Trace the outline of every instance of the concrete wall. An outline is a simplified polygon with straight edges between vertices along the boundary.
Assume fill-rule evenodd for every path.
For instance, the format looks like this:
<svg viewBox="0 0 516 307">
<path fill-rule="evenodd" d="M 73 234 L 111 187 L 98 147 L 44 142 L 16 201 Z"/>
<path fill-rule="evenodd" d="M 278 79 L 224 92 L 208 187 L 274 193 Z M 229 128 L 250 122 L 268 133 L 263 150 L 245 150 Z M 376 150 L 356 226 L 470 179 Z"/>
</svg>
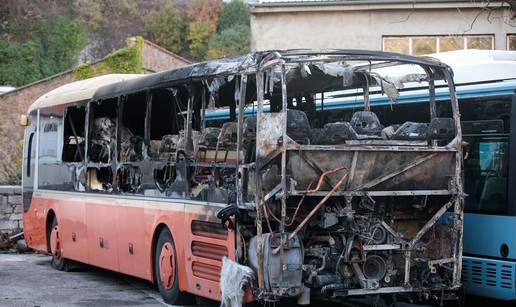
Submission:
<svg viewBox="0 0 516 307">
<path fill-rule="evenodd" d="M 342 48 L 382 50 L 382 35 L 404 36 L 409 35 L 442 35 L 495 34 L 495 49 L 506 50 L 506 34 L 511 33 L 516 33 L 516 20 L 510 21 L 509 9 L 495 9 L 490 14 L 486 11 L 478 8 L 464 7 L 459 10 L 455 7 L 440 8 L 435 5 L 415 8 L 405 5 L 396 8 L 378 5 L 304 6 L 296 8 L 276 6 L 266 7 L 256 7 L 252 10 L 251 25 L 253 50 L 283 49 L 296 48 Z M 505 23 L 512 23 L 512 27 Z"/>
<path fill-rule="evenodd" d="M 23 228 L 22 216 L 22 204 L 21 187 L 17 186 L 0 186 L 0 233 L 6 233 L 11 234 L 14 230 L 18 230 Z"/>
</svg>

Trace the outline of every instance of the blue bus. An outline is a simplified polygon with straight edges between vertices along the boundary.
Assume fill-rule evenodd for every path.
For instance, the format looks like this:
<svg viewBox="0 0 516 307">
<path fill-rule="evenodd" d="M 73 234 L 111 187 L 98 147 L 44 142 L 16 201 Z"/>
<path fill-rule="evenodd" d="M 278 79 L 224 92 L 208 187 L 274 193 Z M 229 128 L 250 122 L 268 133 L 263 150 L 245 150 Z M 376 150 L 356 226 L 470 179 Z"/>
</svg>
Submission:
<svg viewBox="0 0 516 307">
<path fill-rule="evenodd" d="M 516 119 L 516 88 L 516 52 L 465 50 L 432 55 L 453 68 L 462 124 L 463 138 L 466 143 L 464 151 L 464 190 L 467 195 L 465 205 L 462 281 L 467 294 L 509 301 L 516 300 L 516 236 L 512 231 L 516 232 L 516 157 L 516 125 L 511 125 Z M 404 116 L 393 121 L 399 122 L 409 121 L 418 122 L 428 122 L 426 112 L 419 111 L 428 100 L 428 90 L 414 84 L 401 91 L 396 103 L 392 103 L 388 97 L 379 93 L 370 95 L 371 110 L 387 119 L 389 113 L 393 108 L 397 108 L 396 116 Z M 352 113 L 365 105 L 359 94 L 347 92 L 339 92 L 327 97 L 316 96 L 316 110 L 323 113 L 333 121 L 348 120 Z M 452 111 L 446 109 L 450 98 L 444 84 L 437 84 L 435 89 L 439 115 L 444 117 Z M 206 119 L 214 122 L 228 118 L 229 110 L 219 110 L 206 113 Z M 252 106 L 245 109 L 245 116 L 253 116 L 257 110 Z M 406 112 L 398 112 L 402 108 Z"/>
</svg>

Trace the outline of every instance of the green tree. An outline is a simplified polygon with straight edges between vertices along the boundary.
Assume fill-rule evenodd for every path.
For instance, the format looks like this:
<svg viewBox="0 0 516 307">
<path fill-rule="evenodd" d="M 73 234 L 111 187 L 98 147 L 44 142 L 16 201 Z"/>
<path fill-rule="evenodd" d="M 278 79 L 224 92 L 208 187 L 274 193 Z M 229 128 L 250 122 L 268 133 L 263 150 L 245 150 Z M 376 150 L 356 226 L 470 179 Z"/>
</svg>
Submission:
<svg viewBox="0 0 516 307">
<path fill-rule="evenodd" d="M 223 2 L 220 0 L 190 0 L 188 5 L 186 8 L 186 13 L 188 17 L 192 23 L 198 23 L 200 22 L 205 24 L 209 27 L 215 32 L 218 20 L 219 14 L 223 6 Z"/>
<path fill-rule="evenodd" d="M 40 65 L 40 71 L 42 76 L 48 76 L 70 69 L 73 65 L 78 55 L 85 45 L 87 40 L 86 34 L 80 23 L 76 21 L 72 21 L 65 18 L 59 18 L 55 20 L 42 20 L 36 23 L 32 36 L 32 40 L 39 46 L 37 54 Z"/>
<path fill-rule="evenodd" d="M 206 54 L 207 58 L 211 59 L 225 57 L 249 52 L 250 48 L 250 18 L 248 6 L 242 0 L 234 0 L 225 5 L 219 15 L 217 26 L 217 33 L 210 38 L 208 45 L 208 50 Z"/>
<path fill-rule="evenodd" d="M 220 58 L 234 55 L 246 53 L 250 51 L 250 30 L 249 26 L 243 25 L 236 25 L 225 30 L 212 36 L 209 41 L 207 54 L 207 58 L 212 59 Z"/>
<path fill-rule="evenodd" d="M 166 5 L 158 11 L 154 10 L 150 11 L 148 15 L 145 17 L 146 23 L 146 28 L 152 40 L 167 49 L 173 52 L 179 53 L 183 52 L 186 47 L 186 38 L 188 26 L 188 22 L 185 14 L 176 7 L 172 5 Z"/>
<path fill-rule="evenodd" d="M 36 56 L 39 46 L 32 41 L 23 44 L 17 43 L 9 43 L 7 40 L 0 38 L 0 84 L 19 86 L 36 80 L 40 78 L 41 74 Z"/>
<path fill-rule="evenodd" d="M 197 22 L 193 23 L 190 23 L 189 30 L 187 38 L 189 42 L 189 47 L 191 55 L 197 60 L 201 60 L 205 59 L 208 48 L 208 42 L 210 38 L 214 31 L 208 24 L 201 22 Z"/>
<path fill-rule="evenodd" d="M 4 35 L 12 37 L 11 41 L 5 38 L 0 38 L 0 84 L 7 84 L 16 86 L 20 86 L 45 77 L 70 69 L 86 42 L 86 34 L 80 23 L 61 17 L 62 18 L 44 20 L 40 19 L 31 20 L 28 26 L 29 34 L 25 33 L 23 35 L 30 38 L 24 42 L 17 42 L 14 35 Z"/>
<path fill-rule="evenodd" d="M 190 21 L 187 38 L 189 43 L 190 55 L 197 60 L 204 60 L 208 49 L 208 42 L 211 36 L 215 33 L 219 14 L 222 8 L 223 4 L 222 0 L 190 0 L 185 11 Z"/>
<path fill-rule="evenodd" d="M 229 3 L 225 4 L 219 15 L 218 19 L 217 28 L 217 32 L 220 33 L 225 30 L 237 25 L 244 25 L 249 27 L 250 23 L 250 15 L 248 5 L 241 0 L 234 0 Z"/>
</svg>

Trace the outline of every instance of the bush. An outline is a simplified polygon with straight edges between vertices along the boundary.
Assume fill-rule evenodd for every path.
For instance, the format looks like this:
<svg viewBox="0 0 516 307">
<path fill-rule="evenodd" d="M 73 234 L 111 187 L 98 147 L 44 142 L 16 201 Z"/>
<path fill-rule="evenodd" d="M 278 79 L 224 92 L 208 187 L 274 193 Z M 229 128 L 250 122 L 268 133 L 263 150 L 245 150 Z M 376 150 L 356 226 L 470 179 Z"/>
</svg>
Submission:
<svg viewBox="0 0 516 307">
<path fill-rule="evenodd" d="M 235 55 L 249 52 L 250 48 L 250 30 L 248 26 L 242 25 L 237 25 L 214 35 L 210 40 L 208 46 L 207 58 L 213 59 Z"/>
</svg>

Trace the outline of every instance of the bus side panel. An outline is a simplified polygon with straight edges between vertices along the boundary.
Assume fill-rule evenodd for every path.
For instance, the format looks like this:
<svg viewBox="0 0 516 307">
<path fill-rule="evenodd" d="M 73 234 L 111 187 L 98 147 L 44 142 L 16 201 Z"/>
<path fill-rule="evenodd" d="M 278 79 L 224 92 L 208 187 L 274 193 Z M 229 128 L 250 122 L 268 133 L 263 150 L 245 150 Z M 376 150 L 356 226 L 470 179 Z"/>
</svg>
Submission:
<svg viewBox="0 0 516 307">
<path fill-rule="evenodd" d="M 45 207 L 46 201 L 40 198 L 37 192 L 32 194 L 32 198 L 29 209 L 23 214 L 24 234 L 27 243 L 29 247 L 37 251 L 43 252 L 47 252 L 46 224 L 47 208 Z"/>
<path fill-rule="evenodd" d="M 186 260 L 185 264 L 187 292 L 200 296 L 215 300 L 221 300 L 220 289 L 220 271 L 222 264 L 222 258 L 225 256 L 233 260 L 235 259 L 235 235 L 233 231 L 224 227 L 216 217 L 217 208 L 209 208 L 209 206 L 186 205 L 184 223 L 184 227 L 186 235 L 184 251 Z"/>
<path fill-rule="evenodd" d="M 463 256 L 463 262 L 462 279 L 466 292 L 474 295 L 488 297 L 501 300 L 516 300 L 516 286 L 514 281 L 516 276 L 516 262 L 492 259 Z"/>
<path fill-rule="evenodd" d="M 510 216 L 494 215 L 470 213 L 466 213 L 464 220 L 464 239 L 463 276 L 463 282 L 466 292 L 471 294 L 503 300 L 516 300 L 516 255 L 515 251 L 516 247 L 516 239 L 511 231 L 516 223 L 516 217 Z M 507 247 L 507 254 L 502 254 L 503 246 Z"/>
<path fill-rule="evenodd" d="M 118 255 L 120 272 L 128 274 L 149 280 L 152 280 L 152 264 L 147 260 L 151 258 L 151 242 L 154 218 L 158 215 L 159 210 L 140 207 L 120 207 L 118 211 Z"/>
<path fill-rule="evenodd" d="M 85 196 L 78 194 L 73 195 L 63 195 L 58 199 L 52 199 L 58 209 L 59 214 L 56 213 L 58 219 L 62 251 L 62 256 L 66 258 L 82 262 L 88 262 L 88 240 L 88 234 L 86 222 Z"/>
<path fill-rule="evenodd" d="M 117 206 L 122 203 L 121 200 L 110 198 L 105 198 L 101 195 L 88 195 L 86 206 L 86 221 L 88 229 L 88 248 L 87 252 L 88 258 L 88 263 L 96 266 L 115 271 L 119 271 L 118 260 L 118 234 L 117 215 L 120 208 Z"/>
<path fill-rule="evenodd" d="M 470 213 L 466 213 L 464 220 L 464 253 L 471 255 L 480 255 L 495 258 L 505 257 L 512 261 L 516 261 L 516 238 L 511 231 L 516 223 L 516 217 L 510 216 L 494 215 Z M 507 255 L 501 255 L 502 245 L 506 245 L 508 249 Z"/>
</svg>

